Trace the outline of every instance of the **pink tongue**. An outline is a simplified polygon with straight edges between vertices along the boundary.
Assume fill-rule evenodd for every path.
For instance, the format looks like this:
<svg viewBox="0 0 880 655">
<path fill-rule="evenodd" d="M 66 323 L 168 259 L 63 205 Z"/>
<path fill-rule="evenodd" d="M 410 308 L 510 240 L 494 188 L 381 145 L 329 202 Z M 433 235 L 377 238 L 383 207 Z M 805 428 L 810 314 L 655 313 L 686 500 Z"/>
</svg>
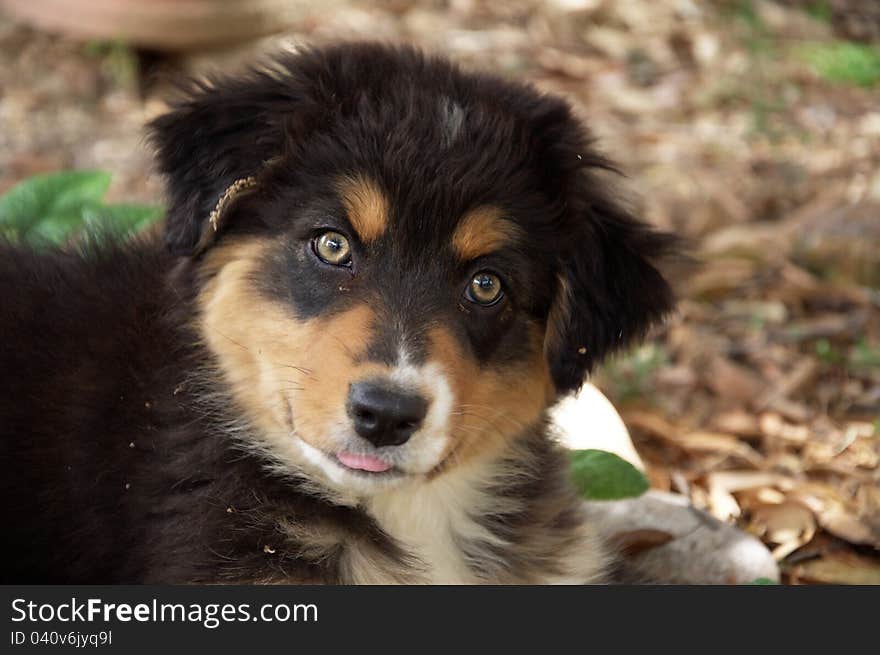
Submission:
<svg viewBox="0 0 880 655">
<path fill-rule="evenodd" d="M 366 455 L 360 455 L 352 454 L 344 451 L 337 454 L 337 458 L 341 463 L 350 468 L 372 472 L 382 472 L 391 469 L 392 465 L 377 458 Z"/>
</svg>

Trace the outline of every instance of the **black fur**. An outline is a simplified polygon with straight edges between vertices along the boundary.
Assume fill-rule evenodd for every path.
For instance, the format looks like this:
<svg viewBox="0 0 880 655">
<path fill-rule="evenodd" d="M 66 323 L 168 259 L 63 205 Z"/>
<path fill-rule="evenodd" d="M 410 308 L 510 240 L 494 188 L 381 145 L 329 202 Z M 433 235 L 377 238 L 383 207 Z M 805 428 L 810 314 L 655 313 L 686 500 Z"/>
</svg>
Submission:
<svg viewBox="0 0 880 655">
<path fill-rule="evenodd" d="M 288 302 L 300 318 L 344 310 L 352 300 L 329 291 L 352 277 L 347 270 L 320 270 L 298 245 L 318 228 L 347 227 L 328 182 L 336 176 L 368 171 L 392 199 L 392 241 L 370 246 L 370 289 L 388 325 L 420 326 L 429 318 L 450 326 L 484 366 L 518 357 L 530 325 L 556 321 L 545 351 L 558 393 L 575 391 L 600 358 L 638 338 L 672 306 L 671 291 L 653 264 L 673 243 L 624 211 L 596 171 L 609 168 L 565 101 L 489 75 L 463 74 L 450 63 L 408 49 L 369 45 L 347 45 L 280 57 L 268 71 L 196 84 L 150 129 L 169 194 L 163 245 L 154 237 L 35 252 L 13 244 L 0 245 L 0 459 L 4 467 L 0 491 L 6 503 L 2 582 L 84 582 L 341 581 L 337 556 L 312 557 L 278 545 L 277 525 L 285 516 L 310 521 L 370 543 L 394 562 L 407 558 L 363 510 L 333 504 L 286 477 L 266 473 L 260 456 L 241 450 L 229 437 L 227 426 L 243 420 L 230 409 L 203 401 L 227 393 L 220 380 L 206 374 L 213 362 L 193 326 L 201 255 L 211 243 L 247 234 L 265 236 L 276 244 L 257 282 L 265 295 Z M 498 204 L 523 227 L 524 237 L 498 261 L 478 262 L 507 271 L 506 285 L 517 292 L 506 308 L 464 321 L 457 309 L 459 283 L 480 267 L 457 267 L 447 252 L 456 220 L 480 204 Z M 518 491 L 531 503 L 564 476 L 564 464 L 542 444 L 542 431 L 522 436 L 548 464 L 548 478 Z M 258 187 L 234 201 L 216 235 L 206 219 L 231 182 L 256 175 Z M 533 516 L 533 503 L 521 517 L 507 517 L 497 528 L 505 534 Z M 370 345 L 369 356 L 380 361 L 395 356 L 381 338 Z M 413 353 L 424 353 L 424 329 L 409 330 Z M 425 289 L 418 304 L 411 302 L 413 288 Z M 548 530 L 566 529 L 562 515 Z"/>
</svg>

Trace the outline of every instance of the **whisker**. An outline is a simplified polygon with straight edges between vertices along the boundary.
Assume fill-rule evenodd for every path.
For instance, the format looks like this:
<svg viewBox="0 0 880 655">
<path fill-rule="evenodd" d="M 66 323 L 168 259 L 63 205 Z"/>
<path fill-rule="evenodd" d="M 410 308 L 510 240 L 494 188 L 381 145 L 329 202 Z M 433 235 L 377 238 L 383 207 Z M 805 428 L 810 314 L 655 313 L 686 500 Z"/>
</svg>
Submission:
<svg viewBox="0 0 880 655">
<path fill-rule="evenodd" d="M 355 353 L 351 349 L 348 344 L 344 342 L 341 338 L 335 335 L 331 335 L 334 340 L 341 346 L 346 355 L 352 359 L 356 359 Z"/>
<path fill-rule="evenodd" d="M 312 370 L 304 367 L 288 364 L 276 362 L 273 362 L 273 365 L 280 367 L 292 369 L 304 375 L 308 376 L 312 375 Z"/>
<path fill-rule="evenodd" d="M 235 345 L 249 352 L 250 352 L 250 349 L 227 335 L 219 330 L 215 328 L 213 328 L 215 332 Z"/>
</svg>

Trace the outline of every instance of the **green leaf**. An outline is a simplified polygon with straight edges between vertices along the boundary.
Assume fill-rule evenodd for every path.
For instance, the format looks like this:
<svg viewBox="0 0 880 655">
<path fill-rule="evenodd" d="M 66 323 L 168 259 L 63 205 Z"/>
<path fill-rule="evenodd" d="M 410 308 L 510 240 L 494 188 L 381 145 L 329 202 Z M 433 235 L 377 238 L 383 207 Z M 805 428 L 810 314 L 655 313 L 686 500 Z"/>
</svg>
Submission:
<svg viewBox="0 0 880 655">
<path fill-rule="evenodd" d="M 144 228 L 157 219 L 162 215 L 162 208 L 153 206 L 134 204 L 115 204 L 90 208 L 85 211 L 84 216 L 87 228 L 99 228 L 115 234 L 124 235 L 137 232 Z"/>
<path fill-rule="evenodd" d="M 611 500 L 639 496 L 649 488 L 649 482 L 642 473 L 628 462 L 610 452 L 591 449 L 571 451 L 571 475 L 576 488 L 584 497 L 595 500 Z"/>
<path fill-rule="evenodd" d="M 22 234 L 23 238 L 28 242 L 34 245 L 50 243 L 63 243 L 71 239 L 81 228 L 84 220 L 82 210 L 65 213 L 58 213 L 49 215 L 42 220 L 36 223 Z"/>
<path fill-rule="evenodd" d="M 771 579 L 764 577 L 760 577 L 747 584 L 754 585 L 777 585 L 778 583 Z"/>
<path fill-rule="evenodd" d="M 110 175 L 102 171 L 67 171 L 36 176 L 18 184 L 0 198 L 0 233 L 6 237 L 36 245 L 51 243 L 63 243 L 82 236 L 85 231 L 88 236 L 99 238 L 103 235 L 125 236 L 140 230 L 161 216 L 162 210 L 158 207 L 135 204 L 102 204 L 102 199 L 110 184 Z"/>
<path fill-rule="evenodd" d="M 0 198 L 0 228 L 13 231 L 21 237 L 38 228 L 41 235 L 56 241 L 63 238 L 82 223 L 84 209 L 99 205 L 110 184 L 110 175 L 102 171 L 66 171 L 35 176 L 16 185 Z"/>
<path fill-rule="evenodd" d="M 841 41 L 836 43 L 807 45 L 803 49 L 804 57 L 822 77 L 832 82 L 854 84 L 864 87 L 870 87 L 880 84 L 880 47 L 870 45 Z"/>
</svg>

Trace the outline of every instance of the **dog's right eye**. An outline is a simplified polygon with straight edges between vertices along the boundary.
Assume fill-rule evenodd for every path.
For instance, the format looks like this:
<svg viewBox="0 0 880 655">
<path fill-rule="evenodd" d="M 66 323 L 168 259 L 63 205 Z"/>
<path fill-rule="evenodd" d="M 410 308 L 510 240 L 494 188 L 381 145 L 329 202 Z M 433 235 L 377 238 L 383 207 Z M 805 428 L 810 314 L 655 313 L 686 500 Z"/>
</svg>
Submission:
<svg viewBox="0 0 880 655">
<path fill-rule="evenodd" d="M 483 271 L 474 275 L 465 291 L 465 295 L 467 299 L 474 303 L 487 307 L 494 305 L 500 301 L 503 296 L 503 291 L 500 278 L 496 275 L 488 271 Z"/>
<path fill-rule="evenodd" d="M 313 251 L 320 260 L 330 265 L 346 267 L 351 266 L 351 248 L 348 240 L 345 236 L 338 232 L 332 231 L 327 231 L 315 238 L 312 242 Z"/>
</svg>

